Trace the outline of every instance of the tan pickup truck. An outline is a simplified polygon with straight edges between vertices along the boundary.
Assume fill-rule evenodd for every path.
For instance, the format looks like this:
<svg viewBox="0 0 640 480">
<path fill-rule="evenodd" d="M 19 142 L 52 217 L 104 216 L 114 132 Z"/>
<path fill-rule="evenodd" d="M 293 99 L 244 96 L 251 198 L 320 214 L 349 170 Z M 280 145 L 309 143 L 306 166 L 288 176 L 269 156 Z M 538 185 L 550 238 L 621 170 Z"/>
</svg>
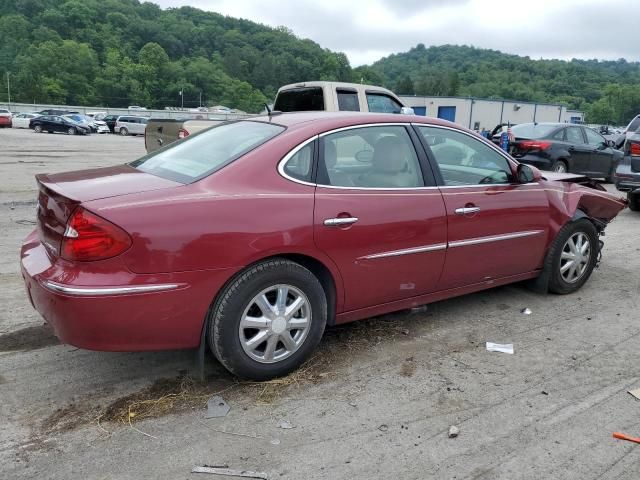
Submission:
<svg viewBox="0 0 640 480">
<path fill-rule="evenodd" d="M 404 106 L 400 99 L 392 92 L 382 87 L 358 84 L 336 82 L 314 81 L 287 85 L 280 88 L 277 93 L 273 107 L 274 111 L 288 112 L 303 111 L 353 111 L 387 113 L 400 113 L 409 114 L 414 113 L 412 109 Z M 157 119 L 151 118 L 148 122 L 145 133 L 145 145 L 148 153 L 152 152 L 177 140 L 225 121 L 245 118 L 250 115 L 221 115 L 202 113 L 197 115 L 205 118 L 185 119 Z"/>
</svg>

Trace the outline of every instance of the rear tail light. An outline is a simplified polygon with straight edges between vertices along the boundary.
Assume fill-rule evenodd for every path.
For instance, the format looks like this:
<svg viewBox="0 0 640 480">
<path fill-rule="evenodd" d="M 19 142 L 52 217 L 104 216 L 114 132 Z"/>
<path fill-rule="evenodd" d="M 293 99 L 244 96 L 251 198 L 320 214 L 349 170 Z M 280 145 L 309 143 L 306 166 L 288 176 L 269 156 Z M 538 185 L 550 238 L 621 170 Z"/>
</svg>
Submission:
<svg viewBox="0 0 640 480">
<path fill-rule="evenodd" d="M 636 156 L 640 156 L 640 143 L 631 142 L 629 147 L 629 151 L 630 155 L 636 157 Z"/>
<path fill-rule="evenodd" d="M 551 147 L 551 142 L 542 141 L 528 140 L 521 141 L 516 145 L 522 150 L 545 150 Z"/>
<path fill-rule="evenodd" d="M 185 129 L 181 128 L 180 128 L 178 132 L 178 138 L 181 139 L 185 138 L 191 134 Z"/>
<path fill-rule="evenodd" d="M 66 229 L 62 241 L 60 254 L 62 258 L 73 261 L 90 261 L 101 260 L 114 257 L 126 251 L 131 245 L 131 238 L 124 230 L 110 222 L 78 206 L 68 220 Z"/>
</svg>

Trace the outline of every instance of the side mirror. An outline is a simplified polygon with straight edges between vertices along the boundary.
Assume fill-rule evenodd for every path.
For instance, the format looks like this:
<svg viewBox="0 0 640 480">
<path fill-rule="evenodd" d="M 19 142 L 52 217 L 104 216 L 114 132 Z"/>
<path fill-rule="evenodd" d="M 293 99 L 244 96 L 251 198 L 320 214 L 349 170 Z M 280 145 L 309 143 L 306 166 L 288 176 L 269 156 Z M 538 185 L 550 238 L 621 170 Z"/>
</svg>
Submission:
<svg viewBox="0 0 640 480">
<path fill-rule="evenodd" d="M 415 115 L 413 108 L 409 107 L 402 107 L 400 110 L 400 114 L 407 115 Z"/>
<path fill-rule="evenodd" d="M 537 168 L 530 165 L 524 164 L 519 164 L 517 168 L 517 174 L 518 182 L 524 184 L 528 183 L 537 182 L 541 180 L 542 176 L 541 172 Z"/>
<path fill-rule="evenodd" d="M 606 142 L 606 146 L 608 147 L 615 148 L 616 144 L 614 140 L 607 140 Z"/>
</svg>

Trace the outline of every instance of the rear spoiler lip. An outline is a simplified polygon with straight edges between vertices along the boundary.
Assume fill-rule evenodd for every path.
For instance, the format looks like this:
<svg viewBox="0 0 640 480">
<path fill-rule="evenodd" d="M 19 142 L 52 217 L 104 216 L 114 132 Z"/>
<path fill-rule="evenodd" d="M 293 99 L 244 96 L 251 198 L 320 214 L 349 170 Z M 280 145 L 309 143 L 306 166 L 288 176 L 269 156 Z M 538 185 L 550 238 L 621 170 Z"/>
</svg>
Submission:
<svg viewBox="0 0 640 480">
<path fill-rule="evenodd" d="M 82 201 L 67 194 L 62 194 L 60 190 L 60 186 L 54 181 L 50 179 L 49 174 L 35 174 L 36 181 L 40 189 L 43 188 L 47 190 L 47 194 L 54 197 L 63 198 L 72 203 L 80 203 Z"/>
</svg>

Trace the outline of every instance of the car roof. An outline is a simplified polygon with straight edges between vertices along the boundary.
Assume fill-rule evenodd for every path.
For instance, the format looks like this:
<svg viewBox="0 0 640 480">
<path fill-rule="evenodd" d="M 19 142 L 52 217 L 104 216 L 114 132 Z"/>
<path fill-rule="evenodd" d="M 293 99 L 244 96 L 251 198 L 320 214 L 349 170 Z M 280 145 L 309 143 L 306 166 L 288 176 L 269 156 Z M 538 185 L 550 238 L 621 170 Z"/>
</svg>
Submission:
<svg viewBox="0 0 640 480">
<path fill-rule="evenodd" d="M 338 112 L 311 111 L 307 112 L 301 112 L 279 113 L 271 115 L 263 115 L 242 120 L 267 122 L 281 125 L 292 129 L 303 128 L 315 129 L 321 131 L 350 126 L 378 123 L 418 123 L 428 125 L 445 126 L 467 131 L 464 127 L 447 121 L 436 118 L 412 115 L 356 112 Z"/>
</svg>

